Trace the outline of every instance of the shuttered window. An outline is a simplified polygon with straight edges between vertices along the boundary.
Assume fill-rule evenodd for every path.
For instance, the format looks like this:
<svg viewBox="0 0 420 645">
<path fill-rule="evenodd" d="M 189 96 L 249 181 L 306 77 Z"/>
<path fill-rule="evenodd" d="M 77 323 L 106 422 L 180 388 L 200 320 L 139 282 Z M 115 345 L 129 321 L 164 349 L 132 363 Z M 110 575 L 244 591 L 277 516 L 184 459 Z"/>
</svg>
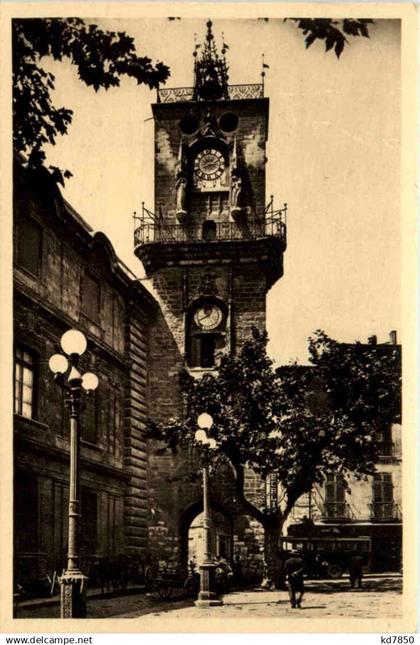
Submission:
<svg viewBox="0 0 420 645">
<path fill-rule="evenodd" d="M 29 218 L 20 220 L 17 229 L 17 252 L 16 256 L 17 264 L 34 275 L 38 277 L 41 273 L 42 239 L 42 228 L 35 222 Z"/>
<path fill-rule="evenodd" d="M 393 503 L 393 492 L 392 473 L 375 473 L 373 479 L 373 500 L 374 504 L 389 503 Z"/>
<path fill-rule="evenodd" d="M 325 489 L 325 501 L 333 503 L 344 502 L 346 493 L 343 482 L 342 478 L 338 476 L 333 475 L 329 475 L 326 482 Z"/>
<path fill-rule="evenodd" d="M 99 281 L 88 273 L 85 273 L 82 280 L 81 308 L 82 312 L 90 319 L 95 322 L 99 322 L 100 314 L 100 286 Z"/>
<path fill-rule="evenodd" d="M 348 506 L 346 502 L 346 492 L 342 476 L 328 475 L 325 485 L 325 497 L 324 514 L 327 519 L 342 519 L 347 517 L 348 511 Z"/>
</svg>

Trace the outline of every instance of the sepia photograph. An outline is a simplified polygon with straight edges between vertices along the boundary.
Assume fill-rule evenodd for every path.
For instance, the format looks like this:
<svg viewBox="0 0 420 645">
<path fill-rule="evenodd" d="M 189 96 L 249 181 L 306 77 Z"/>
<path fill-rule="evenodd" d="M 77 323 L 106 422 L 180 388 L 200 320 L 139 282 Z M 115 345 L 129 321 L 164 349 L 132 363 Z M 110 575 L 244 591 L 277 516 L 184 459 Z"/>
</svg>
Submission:
<svg viewBox="0 0 420 645">
<path fill-rule="evenodd" d="M 311 14 L 306 5 L 150 4 L 79 4 L 62 9 L 38 4 L 34 13 L 11 4 L 6 21 L 11 43 L 8 85 L 13 114 L 10 120 L 10 186 L 10 208 L 1 209 L 9 251 L 1 260 L 11 276 L 10 338 L 3 336 L 2 398 L 11 445 L 2 464 L 10 479 L 10 534 L 2 557 L 9 572 L 7 630 L 156 632 L 221 631 L 408 631 L 414 629 L 416 496 L 413 461 L 417 438 L 412 367 L 416 350 L 410 313 L 405 312 L 415 258 L 406 236 L 415 235 L 415 212 L 403 211 L 405 107 L 404 80 L 408 12 L 378 9 L 331 4 Z"/>
</svg>

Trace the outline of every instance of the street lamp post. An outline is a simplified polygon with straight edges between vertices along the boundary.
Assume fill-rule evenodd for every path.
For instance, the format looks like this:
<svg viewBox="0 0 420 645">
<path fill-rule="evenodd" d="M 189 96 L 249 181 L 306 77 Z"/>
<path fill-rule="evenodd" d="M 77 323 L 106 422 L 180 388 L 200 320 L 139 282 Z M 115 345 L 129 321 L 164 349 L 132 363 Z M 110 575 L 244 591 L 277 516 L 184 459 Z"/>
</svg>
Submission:
<svg viewBox="0 0 420 645">
<path fill-rule="evenodd" d="M 215 565 L 212 558 L 211 547 L 211 523 L 209 499 L 209 469 L 207 461 L 205 459 L 202 471 L 203 477 L 203 519 L 204 541 L 204 560 L 200 565 L 200 589 L 198 598 L 195 604 L 197 607 L 204 608 L 212 606 L 222 605 L 223 602 L 214 590 L 214 579 Z M 198 418 L 197 422 L 200 429 L 196 432 L 195 437 L 197 441 L 205 446 L 210 450 L 216 448 L 216 440 L 208 437 L 206 431 L 210 429 L 213 423 L 212 417 L 208 413 L 203 413 Z"/>
<path fill-rule="evenodd" d="M 95 374 L 88 372 L 82 375 L 78 370 L 79 358 L 86 350 L 87 342 L 83 333 L 77 330 L 69 330 L 61 337 L 61 346 L 66 356 L 62 354 L 54 354 L 49 361 L 49 367 L 58 383 L 65 389 L 66 397 L 65 401 L 70 413 L 70 470 L 69 493 L 68 526 L 68 542 L 67 565 L 63 574 L 59 579 L 61 590 L 61 618 L 86 618 L 86 588 L 87 578 L 80 569 L 79 536 L 80 526 L 80 419 L 82 389 L 88 393 L 95 390 L 98 385 L 98 379 Z M 65 381 L 65 375 L 70 367 L 70 371 Z"/>
</svg>

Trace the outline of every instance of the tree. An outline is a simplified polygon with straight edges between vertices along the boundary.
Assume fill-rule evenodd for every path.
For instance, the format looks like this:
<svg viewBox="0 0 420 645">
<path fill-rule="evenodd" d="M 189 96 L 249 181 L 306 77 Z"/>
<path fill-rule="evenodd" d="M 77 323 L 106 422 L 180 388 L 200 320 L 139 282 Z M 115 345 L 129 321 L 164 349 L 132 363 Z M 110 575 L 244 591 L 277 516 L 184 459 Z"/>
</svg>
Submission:
<svg viewBox="0 0 420 645">
<path fill-rule="evenodd" d="M 216 374 L 205 374 L 200 380 L 185 377 L 184 386 L 186 416 L 160 424 L 150 424 L 151 436 L 164 440 L 175 452 L 182 445 L 194 443 L 198 414 L 208 412 L 214 421 L 209 434 L 217 443 L 216 450 L 207 450 L 206 459 L 210 459 L 215 467 L 226 461 L 230 462 L 235 475 L 237 497 L 245 511 L 263 526 L 265 535 L 264 554 L 268 577 L 272 580 L 276 578 L 276 564 L 278 539 L 285 521 L 299 498 L 317 484 L 322 484 L 328 474 L 342 475 L 348 487 L 348 475 L 362 478 L 374 472 L 376 453 L 375 440 L 380 424 L 398 419 L 400 375 L 398 353 L 365 351 L 366 345 L 344 345 L 336 342 L 319 330 L 310 341 L 311 366 L 290 365 L 275 371 L 266 351 L 267 336 L 254 330 L 252 338 L 245 343 L 237 356 L 222 356 Z M 263 479 L 275 475 L 281 493 L 277 504 L 270 508 L 246 497 L 245 486 L 246 469 L 251 469 Z"/>
<path fill-rule="evenodd" d="M 348 43 L 347 35 L 355 37 L 361 36 L 369 38 L 368 25 L 373 23 L 374 21 L 370 19 L 346 19 L 340 20 L 317 18 L 313 19 L 309 18 L 292 18 L 297 24 L 298 28 L 301 29 L 305 38 L 305 44 L 306 48 L 310 47 L 316 40 L 324 40 L 326 52 L 333 49 L 338 59 Z"/>
<path fill-rule="evenodd" d="M 45 159 L 44 145 L 49 143 L 54 145 L 58 134 L 65 135 L 72 120 L 72 110 L 54 105 L 51 94 L 55 86 L 55 76 L 42 68 L 41 61 L 47 55 L 58 61 L 68 59 L 77 67 L 80 80 L 97 90 L 119 85 L 121 77 L 129 76 L 153 89 L 169 77 L 169 68 L 161 62 L 153 64 L 150 58 L 137 55 L 133 39 L 123 32 L 104 31 L 94 24 L 88 24 L 80 18 L 37 18 L 33 19 L 13 19 L 12 24 L 13 64 L 13 110 L 14 116 L 13 139 L 15 149 L 26 156 L 29 168 L 37 169 L 44 165 Z M 308 48 L 316 39 L 325 40 L 326 51 L 333 49 L 339 58 L 347 41 L 347 36 L 360 36 L 369 37 L 368 24 L 374 21 L 367 19 L 345 19 L 341 21 L 325 19 L 292 18 L 305 35 L 305 44 Z M 64 178 L 71 177 L 71 172 L 50 166 L 54 180 L 64 184 Z"/>
<path fill-rule="evenodd" d="M 29 168 L 40 168 L 46 159 L 43 148 L 46 143 L 54 144 L 58 135 L 66 134 L 72 119 L 72 111 L 66 107 L 55 107 L 51 95 L 55 85 L 55 77 L 41 67 L 41 60 L 48 56 L 59 61 L 67 59 L 77 67 L 79 79 L 97 91 L 101 88 L 107 89 L 112 86 L 119 86 L 121 77 L 132 77 L 140 84 L 146 84 L 153 89 L 169 77 L 169 68 L 161 62 L 153 64 L 150 58 L 137 56 L 133 38 L 122 32 L 103 31 L 96 24 L 87 24 L 79 18 L 38 19 L 14 19 L 12 25 L 13 55 L 13 112 L 14 116 L 13 135 L 14 146 L 17 151 L 26 154 Z M 63 177 L 72 176 L 68 170 L 63 171 L 55 167 L 50 167 L 55 180 L 63 183 Z"/>
</svg>

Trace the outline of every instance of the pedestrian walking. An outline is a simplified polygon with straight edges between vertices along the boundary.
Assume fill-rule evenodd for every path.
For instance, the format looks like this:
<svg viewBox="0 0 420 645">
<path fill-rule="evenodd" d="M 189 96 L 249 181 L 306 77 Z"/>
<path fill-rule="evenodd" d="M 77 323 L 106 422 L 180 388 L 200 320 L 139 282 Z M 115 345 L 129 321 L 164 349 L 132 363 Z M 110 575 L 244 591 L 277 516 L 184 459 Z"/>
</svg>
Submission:
<svg viewBox="0 0 420 645">
<path fill-rule="evenodd" d="M 351 588 L 354 589 L 357 583 L 358 588 L 361 588 L 362 584 L 363 572 L 363 559 L 356 550 L 353 555 L 350 559 L 349 566 L 349 575 Z"/>
<path fill-rule="evenodd" d="M 284 564 L 284 572 L 287 583 L 291 608 L 301 608 L 301 605 L 304 592 L 304 571 L 305 573 L 304 561 L 297 550 L 292 550 L 289 557 Z"/>
</svg>

